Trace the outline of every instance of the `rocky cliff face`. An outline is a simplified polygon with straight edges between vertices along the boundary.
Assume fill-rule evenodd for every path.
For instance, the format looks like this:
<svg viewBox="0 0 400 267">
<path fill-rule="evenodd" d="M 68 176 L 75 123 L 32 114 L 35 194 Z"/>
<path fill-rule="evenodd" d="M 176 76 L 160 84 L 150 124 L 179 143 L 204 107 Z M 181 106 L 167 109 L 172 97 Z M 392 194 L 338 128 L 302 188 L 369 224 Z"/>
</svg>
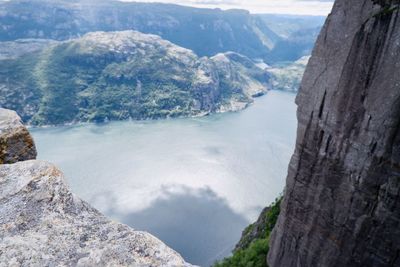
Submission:
<svg viewBox="0 0 400 267">
<path fill-rule="evenodd" d="M 133 230 L 127 226 L 111 221 L 70 192 L 64 180 L 62 173 L 53 165 L 42 161 L 34 160 L 30 160 L 9 164 L 0 164 L 0 266 L 132 266 L 190 266 L 174 251 L 148 233 Z M 36 152 L 29 134 L 23 126 L 15 112 L 0 109 L 0 140 L 7 138 L 13 138 L 19 141 L 11 143 L 6 149 L 8 154 L 18 155 L 22 151 L 20 157 L 13 157 L 10 161 L 24 160 L 35 157 Z M 26 139 L 20 139 L 22 131 Z M 21 150 L 21 146 L 29 148 Z"/>
<path fill-rule="evenodd" d="M 363 0 L 357 1 L 337 0 L 332 11 L 320 35 L 305 74 L 297 100 L 299 125 L 296 149 L 290 164 L 282 211 L 272 236 L 268 262 L 270 266 L 400 266 L 400 30 L 399 1 L 379 1 Z"/>
</svg>

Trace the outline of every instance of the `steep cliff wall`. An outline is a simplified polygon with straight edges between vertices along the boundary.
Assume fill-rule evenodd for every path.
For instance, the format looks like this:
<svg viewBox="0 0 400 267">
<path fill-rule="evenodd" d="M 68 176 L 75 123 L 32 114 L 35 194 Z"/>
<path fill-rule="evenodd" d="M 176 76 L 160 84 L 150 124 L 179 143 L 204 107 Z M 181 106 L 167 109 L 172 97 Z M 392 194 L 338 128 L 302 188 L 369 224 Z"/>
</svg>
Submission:
<svg viewBox="0 0 400 267">
<path fill-rule="evenodd" d="M 305 74 L 297 100 L 299 121 L 296 149 L 290 164 L 282 211 L 272 235 L 268 260 L 269 266 L 400 266 L 400 32 L 399 1 L 337 0 L 320 35 Z"/>
<path fill-rule="evenodd" d="M 46 162 L 26 159 L 35 158 L 36 152 L 32 139 L 25 127 L 21 123 L 16 113 L 5 109 L 0 109 L 0 140 L 10 140 L 0 155 L 3 162 L 3 155 L 14 155 L 10 160 L 5 156 L 5 162 L 9 161 L 14 164 L 0 164 L 0 267 L 7 266 L 156 266 L 191 266 L 184 261 L 179 254 L 148 233 L 134 230 L 125 225 L 114 222 L 110 220 L 71 193 L 65 182 L 63 175 L 55 166 Z"/>
</svg>

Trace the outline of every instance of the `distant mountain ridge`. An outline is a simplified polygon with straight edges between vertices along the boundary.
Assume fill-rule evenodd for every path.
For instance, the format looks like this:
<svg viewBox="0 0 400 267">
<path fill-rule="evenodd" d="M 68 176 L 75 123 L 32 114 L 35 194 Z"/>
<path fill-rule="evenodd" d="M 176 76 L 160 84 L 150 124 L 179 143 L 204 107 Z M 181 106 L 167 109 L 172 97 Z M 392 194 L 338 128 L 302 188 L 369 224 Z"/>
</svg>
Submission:
<svg viewBox="0 0 400 267">
<path fill-rule="evenodd" d="M 252 102 L 252 97 L 264 94 L 268 87 L 296 91 L 303 68 L 300 64 L 297 73 L 276 69 L 262 69 L 266 61 L 276 67 L 281 60 L 291 62 L 310 53 L 316 34 L 316 29 L 307 26 L 310 19 L 318 24 L 323 18 L 272 17 L 267 15 L 252 15 L 244 10 L 203 9 L 166 4 L 111 1 L 14 0 L 0 3 L 0 102 L 0 106 L 16 110 L 26 122 L 39 125 L 78 122 L 129 119 L 149 119 L 186 116 L 198 116 L 214 112 L 222 112 L 242 109 Z M 155 35 L 147 35 L 132 31 L 133 30 Z M 274 30 L 267 27 L 268 22 Z"/>
<path fill-rule="evenodd" d="M 247 57 L 231 52 L 218 54 L 212 57 L 199 57 L 190 50 L 178 46 L 155 35 L 144 34 L 134 31 L 121 32 L 97 32 L 89 33 L 80 38 L 61 42 L 55 42 L 45 49 L 32 53 L 21 53 L 19 57 L 0 60 L 0 84 L 0 106 L 17 110 L 26 123 L 43 125 L 93 121 L 100 122 L 108 120 L 135 119 L 155 119 L 159 118 L 203 115 L 213 112 L 235 111 L 244 108 L 253 101 L 252 97 L 266 93 L 269 76 L 266 71 L 259 68 Z"/>
<path fill-rule="evenodd" d="M 75 38 L 92 31 L 112 31 L 135 30 L 145 33 L 155 34 L 178 45 L 193 50 L 198 56 L 211 56 L 222 52 L 231 51 L 242 54 L 252 59 L 262 58 L 269 63 L 289 59 L 279 51 L 275 52 L 277 44 L 285 44 L 289 37 L 282 37 L 268 27 L 266 17 L 252 15 L 244 10 L 236 10 L 204 9 L 168 4 L 123 2 L 111 0 L 107 1 L 78 1 L 15 0 L 0 3 L 0 41 L 12 41 L 17 39 L 34 38 L 64 40 Z M 297 46 L 298 42 L 291 43 L 289 52 L 298 58 L 305 55 L 304 50 L 310 51 L 313 45 L 315 37 L 311 36 L 311 41 L 305 42 L 307 48 L 303 48 L 304 42 Z M 284 27 L 288 28 L 287 24 L 296 26 L 298 20 L 287 20 Z M 276 30 L 276 25 L 271 23 Z"/>
<path fill-rule="evenodd" d="M 320 31 L 325 21 L 326 17 L 322 16 L 285 15 L 273 14 L 261 14 L 256 16 L 262 20 L 274 32 L 279 35 L 281 39 L 276 42 L 272 50 L 268 53 L 267 58 L 270 62 L 295 61 L 302 57 L 311 55 L 312 49 Z"/>
</svg>

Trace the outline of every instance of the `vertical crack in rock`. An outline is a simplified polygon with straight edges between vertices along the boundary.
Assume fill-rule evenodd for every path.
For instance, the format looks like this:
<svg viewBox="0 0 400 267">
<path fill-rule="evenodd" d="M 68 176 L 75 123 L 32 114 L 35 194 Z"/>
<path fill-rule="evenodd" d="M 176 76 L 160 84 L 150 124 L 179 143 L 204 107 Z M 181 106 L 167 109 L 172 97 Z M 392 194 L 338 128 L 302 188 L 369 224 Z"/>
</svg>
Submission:
<svg viewBox="0 0 400 267">
<path fill-rule="evenodd" d="M 298 134 L 295 152 L 290 163 L 285 194 L 277 224 L 272 234 L 268 262 L 270 266 L 400 266 L 399 252 L 400 248 L 400 36 L 399 1 L 381 1 L 363 0 L 357 1 L 337 0 L 319 37 L 303 79 L 300 91 L 296 100 L 298 107 Z"/>
</svg>

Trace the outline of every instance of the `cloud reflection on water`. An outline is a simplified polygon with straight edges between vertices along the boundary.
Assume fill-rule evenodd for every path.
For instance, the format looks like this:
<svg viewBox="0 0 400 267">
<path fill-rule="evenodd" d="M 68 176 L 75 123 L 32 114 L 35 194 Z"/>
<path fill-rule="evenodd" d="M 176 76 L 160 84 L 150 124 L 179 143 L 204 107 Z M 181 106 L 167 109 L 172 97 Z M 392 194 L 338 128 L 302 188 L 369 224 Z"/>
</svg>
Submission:
<svg viewBox="0 0 400 267">
<path fill-rule="evenodd" d="M 176 185 L 162 188 L 161 193 L 148 208 L 140 211 L 126 212 L 121 212 L 121 207 L 114 207 L 111 205 L 106 212 L 107 215 L 136 229 L 148 231 L 159 238 L 174 249 L 180 252 L 185 258 L 189 262 L 203 266 L 208 266 L 216 260 L 228 255 L 232 249 L 232 245 L 237 242 L 243 229 L 250 223 L 241 215 L 232 210 L 225 199 L 218 197 L 216 193 L 209 188 L 194 189 L 184 186 Z M 110 203 L 115 203 L 112 193 L 108 192 L 101 197 L 110 201 Z"/>
</svg>

